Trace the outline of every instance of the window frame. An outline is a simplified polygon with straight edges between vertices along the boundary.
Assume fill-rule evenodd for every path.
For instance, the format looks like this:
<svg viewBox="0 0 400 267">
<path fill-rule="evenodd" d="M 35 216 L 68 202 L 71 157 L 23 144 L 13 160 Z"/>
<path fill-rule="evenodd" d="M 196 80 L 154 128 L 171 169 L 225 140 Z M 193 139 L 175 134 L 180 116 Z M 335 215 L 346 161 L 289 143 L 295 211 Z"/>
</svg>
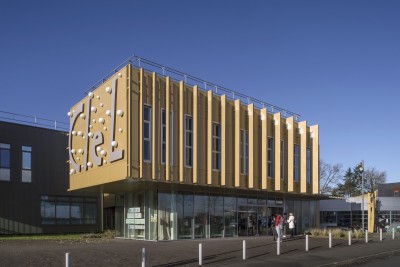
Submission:
<svg viewBox="0 0 400 267">
<path fill-rule="evenodd" d="M 22 158 L 21 167 L 21 182 L 26 183 L 31 183 L 32 181 L 32 152 L 33 150 L 31 146 L 27 146 L 23 145 L 22 147 L 21 145 L 21 154 Z M 29 155 L 29 168 L 24 168 L 25 163 L 25 159 L 24 155 Z M 29 180 L 24 180 L 24 172 L 29 172 Z"/>
<path fill-rule="evenodd" d="M 151 163 L 152 155 L 152 126 L 151 128 L 152 110 L 151 105 L 145 104 L 143 106 L 143 141 L 142 139 L 143 147 L 143 161 L 149 163 Z M 145 142 L 147 142 L 149 143 L 148 148 L 148 154 L 149 158 L 145 158 Z M 147 120 L 145 120 L 144 113 L 145 115 L 144 109 L 148 108 L 149 114 L 149 119 Z M 148 124 L 148 129 L 149 133 L 148 134 L 148 138 L 145 138 L 145 132 L 144 134 L 145 128 L 145 124 Z"/>
<path fill-rule="evenodd" d="M 212 167 L 213 171 L 220 171 L 221 169 L 221 124 L 216 122 L 213 122 L 212 129 Z M 217 131 L 218 135 L 215 134 Z"/>
<path fill-rule="evenodd" d="M 268 137 L 267 140 L 267 164 L 268 170 L 267 177 L 273 179 L 274 177 L 274 139 L 273 137 Z"/>
<path fill-rule="evenodd" d="M 241 128 L 240 137 L 240 159 L 241 163 L 240 166 L 240 170 L 242 175 L 248 175 L 249 159 L 249 147 L 248 130 L 242 129 Z"/>
<path fill-rule="evenodd" d="M 165 137 L 164 134 L 164 127 L 165 129 L 165 135 L 166 135 L 166 109 L 162 108 L 161 109 L 161 113 L 160 120 L 161 128 L 160 141 L 161 139 L 160 146 L 160 152 L 161 150 L 160 157 L 161 157 L 160 161 L 162 165 L 165 165 L 166 157 L 166 136 Z M 170 132 L 170 164 L 172 167 L 173 163 L 173 125 L 174 127 L 173 120 L 173 112 L 174 111 L 170 110 L 170 128 L 169 126 Z M 165 123 L 163 120 L 163 114 L 165 114 Z M 164 152 L 163 144 L 165 144 L 165 150 Z"/>
<path fill-rule="evenodd" d="M 7 143 L 0 143 L 0 174 L 4 172 L 9 177 L 7 177 L 3 179 L 2 175 L 0 175 L 0 181 L 9 182 L 11 179 L 11 144 Z M 3 152 L 5 152 L 8 158 L 8 161 L 7 159 L 3 161 Z"/>
<path fill-rule="evenodd" d="M 188 168 L 192 168 L 193 166 L 193 117 L 187 114 L 185 114 L 184 119 L 184 166 Z M 187 137 L 188 133 L 190 135 L 191 143 L 190 147 L 187 142 Z M 188 163 L 188 151 L 190 151 L 190 165 L 186 163 Z M 191 126 L 189 130 L 187 127 L 188 121 L 187 121 L 189 118 Z"/>
</svg>

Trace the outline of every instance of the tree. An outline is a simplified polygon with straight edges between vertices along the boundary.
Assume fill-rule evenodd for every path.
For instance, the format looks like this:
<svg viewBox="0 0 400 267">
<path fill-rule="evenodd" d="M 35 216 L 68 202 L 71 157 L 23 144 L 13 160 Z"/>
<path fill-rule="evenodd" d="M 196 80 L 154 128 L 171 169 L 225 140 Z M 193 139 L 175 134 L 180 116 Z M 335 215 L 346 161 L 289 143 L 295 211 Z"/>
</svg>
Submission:
<svg viewBox="0 0 400 267">
<path fill-rule="evenodd" d="M 372 193 L 376 191 L 377 189 L 377 185 L 381 183 L 385 183 L 386 181 L 386 172 L 384 171 L 379 171 L 374 167 L 367 169 L 364 174 L 364 186 L 365 192 L 370 193 Z"/>
<path fill-rule="evenodd" d="M 342 165 L 340 164 L 334 164 L 334 165 L 327 163 L 322 160 L 320 160 L 320 193 L 323 194 L 332 194 L 332 192 L 342 178 Z"/>
</svg>

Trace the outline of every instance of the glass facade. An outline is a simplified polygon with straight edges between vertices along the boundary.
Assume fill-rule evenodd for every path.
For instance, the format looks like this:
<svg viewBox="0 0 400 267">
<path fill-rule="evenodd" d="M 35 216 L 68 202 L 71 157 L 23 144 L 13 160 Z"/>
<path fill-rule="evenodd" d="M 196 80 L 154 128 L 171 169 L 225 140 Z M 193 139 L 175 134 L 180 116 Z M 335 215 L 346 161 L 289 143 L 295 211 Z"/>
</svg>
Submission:
<svg viewBox="0 0 400 267">
<path fill-rule="evenodd" d="M 272 235 L 271 226 L 272 215 L 276 213 L 283 214 L 293 212 L 296 218 L 296 229 L 298 234 L 308 227 L 317 227 L 317 201 L 285 198 L 274 193 L 268 193 L 258 196 L 256 194 L 242 195 L 204 191 L 182 190 L 173 185 L 142 183 L 133 192 L 116 195 L 116 211 L 115 218 L 116 236 L 129 239 L 166 240 L 213 238 L 225 238 L 243 236 L 261 236 Z"/>
</svg>

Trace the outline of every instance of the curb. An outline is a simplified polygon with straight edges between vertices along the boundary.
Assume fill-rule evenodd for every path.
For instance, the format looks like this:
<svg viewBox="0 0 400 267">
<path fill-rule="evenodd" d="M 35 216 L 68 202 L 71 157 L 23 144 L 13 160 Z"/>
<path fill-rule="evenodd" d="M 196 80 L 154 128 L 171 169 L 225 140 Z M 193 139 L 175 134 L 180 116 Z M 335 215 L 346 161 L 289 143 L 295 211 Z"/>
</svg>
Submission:
<svg viewBox="0 0 400 267">
<path fill-rule="evenodd" d="M 349 266 L 355 264 L 361 264 L 366 262 L 367 261 L 372 260 L 377 258 L 381 258 L 391 256 L 396 256 L 400 255 L 400 249 L 396 250 L 394 250 L 386 252 L 383 252 L 366 256 L 359 257 L 342 261 L 329 263 L 316 266 L 314 267 L 320 267 L 339 266 Z"/>
</svg>

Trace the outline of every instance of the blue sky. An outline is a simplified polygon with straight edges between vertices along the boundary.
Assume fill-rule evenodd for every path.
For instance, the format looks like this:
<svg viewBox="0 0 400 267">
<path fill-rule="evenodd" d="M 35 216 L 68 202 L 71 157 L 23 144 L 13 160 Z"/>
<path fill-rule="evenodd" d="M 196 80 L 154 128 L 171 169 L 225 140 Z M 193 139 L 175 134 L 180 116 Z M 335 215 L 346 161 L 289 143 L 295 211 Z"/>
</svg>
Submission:
<svg viewBox="0 0 400 267">
<path fill-rule="evenodd" d="M 131 55 L 135 54 L 295 112 L 310 125 L 319 123 L 321 159 L 331 164 L 340 163 L 346 168 L 352 167 L 363 159 L 366 166 L 387 172 L 387 182 L 398 182 L 400 178 L 399 152 L 400 148 L 400 123 L 396 118 L 400 111 L 400 1 L 339 0 L 293 1 L 115 1 L 54 1 L 1 1 L 0 6 L 0 110 L 68 122 L 67 113 L 70 107 L 84 97 L 84 91 Z"/>
</svg>

